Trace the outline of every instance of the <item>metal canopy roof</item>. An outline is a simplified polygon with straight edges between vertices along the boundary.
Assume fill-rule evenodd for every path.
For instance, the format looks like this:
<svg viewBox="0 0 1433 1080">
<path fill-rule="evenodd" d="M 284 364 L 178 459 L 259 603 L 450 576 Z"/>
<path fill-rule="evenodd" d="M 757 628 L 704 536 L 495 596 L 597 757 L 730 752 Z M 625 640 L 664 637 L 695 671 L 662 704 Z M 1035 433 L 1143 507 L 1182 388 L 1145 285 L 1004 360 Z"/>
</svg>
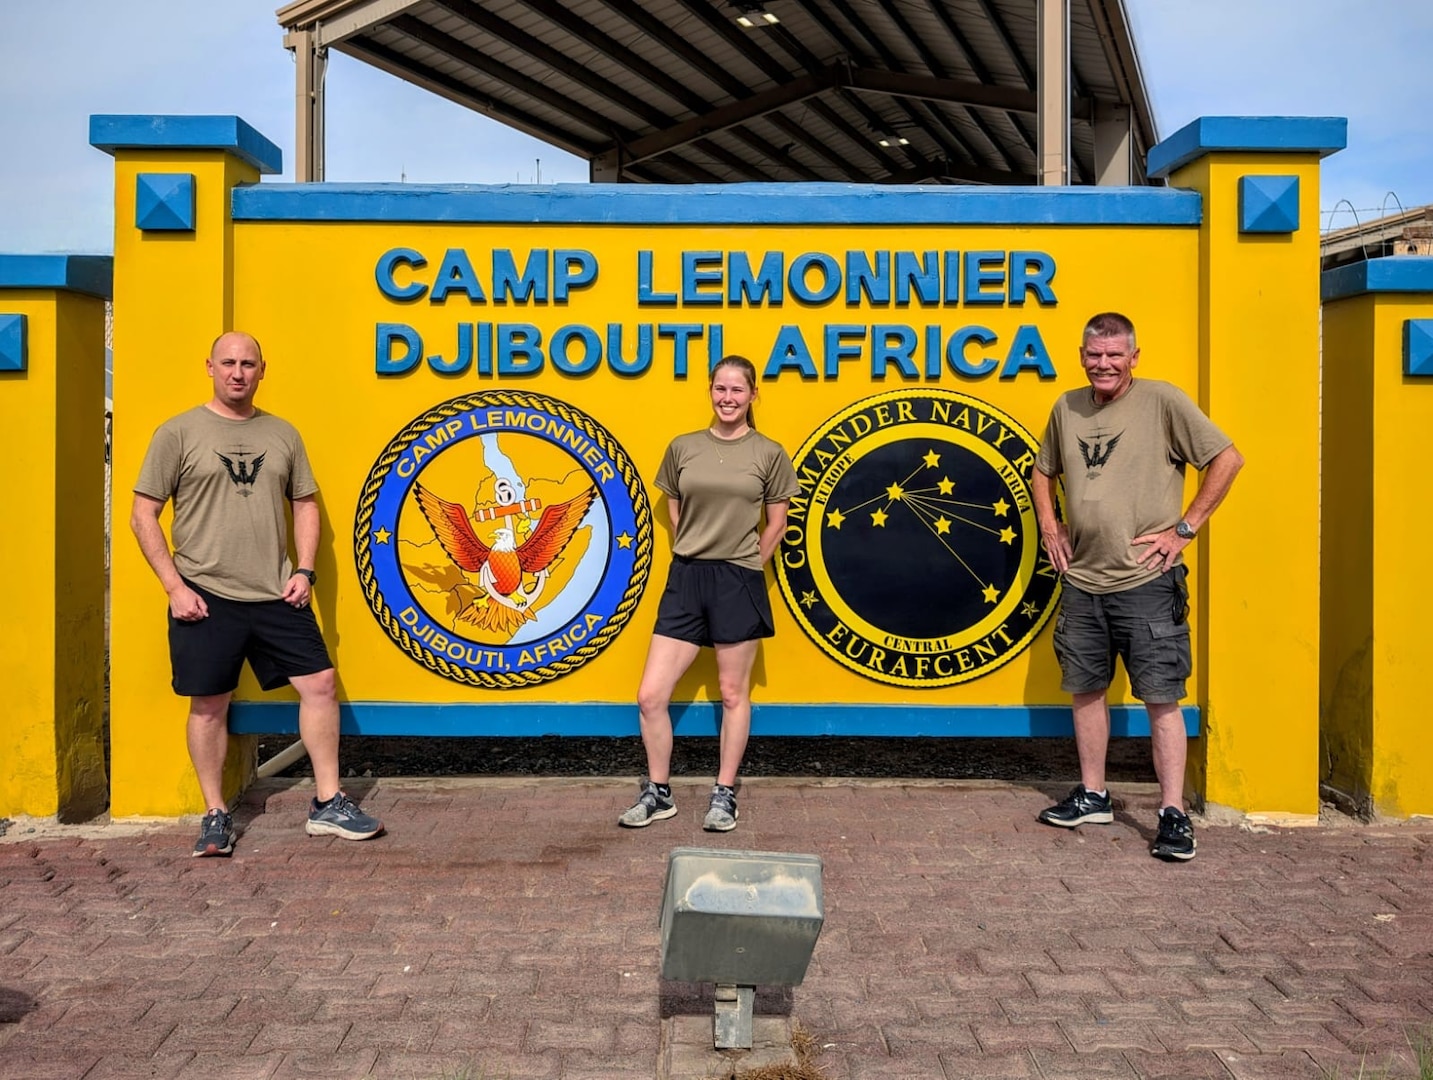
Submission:
<svg viewBox="0 0 1433 1080">
<path fill-rule="evenodd" d="M 1031 184 L 1037 179 L 1037 0 L 767 0 L 766 4 L 717 0 L 297 0 L 277 11 L 291 49 L 339 50 L 590 161 L 592 179 L 668 183 L 752 181 Z M 1123 0 L 1069 0 L 1071 182 L 1093 184 L 1102 170 L 1097 157 L 1097 123 L 1128 138 L 1130 169 L 1112 182 L 1147 183 L 1143 160 L 1157 137 Z M 755 26 L 745 29 L 736 18 L 746 13 Z M 321 80 L 302 96 L 322 95 Z"/>
</svg>

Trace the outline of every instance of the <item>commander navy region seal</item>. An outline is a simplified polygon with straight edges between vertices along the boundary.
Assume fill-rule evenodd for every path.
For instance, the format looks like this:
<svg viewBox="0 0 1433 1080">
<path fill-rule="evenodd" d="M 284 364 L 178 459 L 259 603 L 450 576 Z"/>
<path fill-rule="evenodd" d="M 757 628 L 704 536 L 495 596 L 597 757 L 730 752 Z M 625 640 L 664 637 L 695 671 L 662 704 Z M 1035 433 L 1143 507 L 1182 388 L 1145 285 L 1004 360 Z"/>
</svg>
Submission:
<svg viewBox="0 0 1433 1080">
<path fill-rule="evenodd" d="M 380 625 L 405 653 L 434 672 L 460 683 L 498 689 L 526 687 L 572 672 L 603 651 L 631 617 L 646 583 L 651 561 L 652 525 L 645 489 L 623 448 L 594 419 L 563 401 L 537 394 L 494 390 L 453 398 L 413 420 L 384 447 L 367 478 L 355 517 L 355 556 L 363 591 Z"/>
<path fill-rule="evenodd" d="M 1026 648 L 1053 612 L 1060 580 L 1041 548 L 1029 481 L 1039 444 L 1017 421 L 985 402 L 950 390 L 912 388 L 871 396 L 837 413 L 807 440 L 794 462 L 802 491 L 791 503 L 776 572 L 784 599 L 803 630 L 826 654 L 852 671 L 885 684 L 925 688 L 947 686 L 985 676 Z"/>
</svg>

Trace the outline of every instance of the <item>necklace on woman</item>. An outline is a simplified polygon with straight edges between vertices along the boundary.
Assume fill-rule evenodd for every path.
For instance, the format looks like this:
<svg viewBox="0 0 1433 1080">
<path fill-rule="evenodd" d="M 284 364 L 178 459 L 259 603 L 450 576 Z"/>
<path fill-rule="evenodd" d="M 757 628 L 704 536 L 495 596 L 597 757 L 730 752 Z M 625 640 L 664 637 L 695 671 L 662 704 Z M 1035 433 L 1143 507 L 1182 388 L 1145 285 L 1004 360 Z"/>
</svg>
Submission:
<svg viewBox="0 0 1433 1080">
<path fill-rule="evenodd" d="M 734 443 L 740 441 L 751 430 L 748 424 L 743 423 L 740 430 L 734 434 L 727 436 L 718 433 L 718 429 L 714 424 L 711 430 L 719 462 L 725 465 L 725 457 L 723 451 L 722 444 L 727 442 Z"/>
</svg>

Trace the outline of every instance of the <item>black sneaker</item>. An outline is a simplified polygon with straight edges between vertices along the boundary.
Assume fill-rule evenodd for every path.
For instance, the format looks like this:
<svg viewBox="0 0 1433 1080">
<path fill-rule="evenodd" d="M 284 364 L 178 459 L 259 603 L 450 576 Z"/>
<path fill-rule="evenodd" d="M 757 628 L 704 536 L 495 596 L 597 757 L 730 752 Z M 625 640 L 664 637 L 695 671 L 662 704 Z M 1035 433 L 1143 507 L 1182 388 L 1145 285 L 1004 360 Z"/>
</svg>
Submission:
<svg viewBox="0 0 1433 1080">
<path fill-rule="evenodd" d="M 1151 855 L 1166 861 L 1186 861 L 1194 858 L 1196 846 L 1192 824 L 1188 816 L 1176 807 L 1164 807 L 1160 812 L 1158 834 L 1151 848 Z"/>
<path fill-rule="evenodd" d="M 1044 823 L 1067 828 L 1089 823 L 1109 823 L 1113 821 L 1112 801 L 1108 794 L 1100 795 L 1088 791 L 1082 783 L 1074 787 L 1063 801 L 1040 812 L 1036 819 Z"/>
<path fill-rule="evenodd" d="M 202 822 L 200 835 L 193 846 L 192 857 L 226 857 L 232 854 L 235 836 L 232 826 L 231 814 L 218 809 L 211 809 L 205 816 Z"/>
</svg>

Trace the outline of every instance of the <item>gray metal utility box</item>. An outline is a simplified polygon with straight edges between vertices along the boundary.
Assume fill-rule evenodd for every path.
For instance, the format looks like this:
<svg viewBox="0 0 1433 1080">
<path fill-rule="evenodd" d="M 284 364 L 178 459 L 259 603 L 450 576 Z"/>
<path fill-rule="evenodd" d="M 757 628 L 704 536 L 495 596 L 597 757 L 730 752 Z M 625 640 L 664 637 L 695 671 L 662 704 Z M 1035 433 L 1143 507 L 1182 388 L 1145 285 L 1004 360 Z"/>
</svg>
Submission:
<svg viewBox="0 0 1433 1080">
<path fill-rule="evenodd" d="M 815 855 L 690 848 L 675 848 L 670 854 L 661 915 L 662 977 L 668 980 L 752 986 L 801 984 L 824 919 L 821 859 Z"/>
</svg>

